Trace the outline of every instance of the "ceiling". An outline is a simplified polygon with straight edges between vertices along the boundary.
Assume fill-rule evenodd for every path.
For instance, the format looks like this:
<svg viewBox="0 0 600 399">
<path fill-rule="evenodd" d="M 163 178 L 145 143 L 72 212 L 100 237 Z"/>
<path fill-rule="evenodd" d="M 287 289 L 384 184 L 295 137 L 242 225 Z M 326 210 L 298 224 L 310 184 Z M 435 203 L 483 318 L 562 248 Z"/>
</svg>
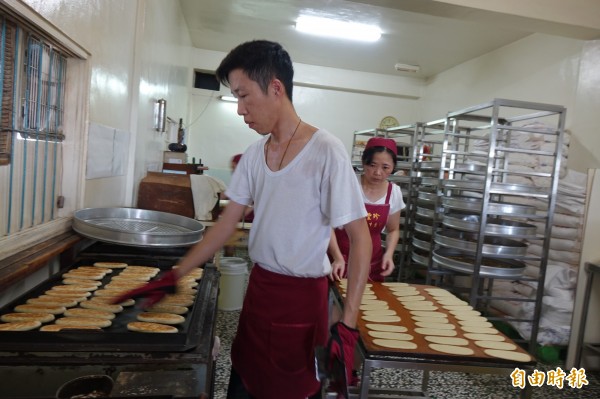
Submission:
<svg viewBox="0 0 600 399">
<path fill-rule="evenodd" d="M 425 78 L 435 75 L 463 62 L 494 50 L 536 32 L 553 34 L 582 39 L 600 38 L 600 26 L 591 28 L 563 22 L 551 21 L 459 6 L 456 1 L 412 0 L 179 0 L 188 26 L 193 46 L 203 49 L 226 52 L 242 42 L 254 39 L 266 39 L 280 42 L 289 52 L 294 62 L 374 73 Z M 377 24 L 383 31 L 382 39 L 374 43 L 351 42 L 343 40 L 317 37 L 296 32 L 293 27 L 296 18 L 302 14 L 325 16 L 357 22 Z M 397 63 L 420 65 L 419 73 L 399 72 L 393 67 Z"/>
</svg>

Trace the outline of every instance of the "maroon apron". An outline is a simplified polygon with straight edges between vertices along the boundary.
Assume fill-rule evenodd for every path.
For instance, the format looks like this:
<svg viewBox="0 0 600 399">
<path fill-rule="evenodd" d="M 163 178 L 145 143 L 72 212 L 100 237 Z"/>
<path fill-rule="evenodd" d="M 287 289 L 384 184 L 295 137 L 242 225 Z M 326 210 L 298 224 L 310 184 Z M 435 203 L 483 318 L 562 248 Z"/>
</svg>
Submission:
<svg viewBox="0 0 600 399">
<path fill-rule="evenodd" d="M 377 204 L 364 204 L 368 214 L 367 218 L 372 244 L 372 253 L 369 277 L 369 281 L 384 281 L 384 276 L 380 275 L 383 270 L 382 261 L 384 252 L 382 247 L 381 234 L 386 225 L 389 214 L 390 208 L 389 202 L 392 190 L 392 183 L 388 183 L 388 188 L 385 200 L 385 204 L 375 205 Z M 334 229 L 338 245 L 343 255 L 346 266 L 344 277 L 347 276 L 348 259 L 350 248 L 350 244 L 349 239 L 344 229 Z"/>
<path fill-rule="evenodd" d="M 314 346 L 325 346 L 327 342 L 328 306 L 328 281 L 326 277 L 314 278 L 302 278 L 283 275 L 268 271 L 255 264 L 252 271 L 239 321 L 237 333 L 232 345 L 231 353 L 232 365 L 240 376 L 248 392 L 254 397 L 262 399 L 298 398 L 303 399 L 316 393 L 321 385 L 316 379 Z"/>
</svg>

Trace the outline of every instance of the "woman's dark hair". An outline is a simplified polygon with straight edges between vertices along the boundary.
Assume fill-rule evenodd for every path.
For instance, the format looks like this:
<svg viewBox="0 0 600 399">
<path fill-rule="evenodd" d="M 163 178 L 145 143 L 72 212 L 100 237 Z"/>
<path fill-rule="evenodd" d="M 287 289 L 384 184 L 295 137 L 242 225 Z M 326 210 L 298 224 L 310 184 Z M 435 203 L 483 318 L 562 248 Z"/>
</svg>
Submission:
<svg viewBox="0 0 600 399">
<path fill-rule="evenodd" d="M 382 152 L 386 152 L 392 157 L 393 161 L 393 167 L 392 174 L 395 169 L 397 161 L 397 155 L 393 153 L 390 149 L 382 146 L 374 146 L 370 147 L 363 151 L 361 158 L 363 165 L 370 165 L 373 161 L 374 154 Z"/>
<path fill-rule="evenodd" d="M 249 78 L 257 82 L 266 95 L 270 81 L 274 78 L 280 79 L 284 86 L 288 97 L 292 102 L 293 80 L 294 72 L 292 62 L 288 53 L 279 43 L 263 40 L 255 40 L 240 44 L 232 50 L 229 53 L 222 61 L 216 71 L 216 77 L 224 85 L 229 87 L 229 77 L 230 72 L 236 69 L 241 69 L 247 74 Z"/>
</svg>

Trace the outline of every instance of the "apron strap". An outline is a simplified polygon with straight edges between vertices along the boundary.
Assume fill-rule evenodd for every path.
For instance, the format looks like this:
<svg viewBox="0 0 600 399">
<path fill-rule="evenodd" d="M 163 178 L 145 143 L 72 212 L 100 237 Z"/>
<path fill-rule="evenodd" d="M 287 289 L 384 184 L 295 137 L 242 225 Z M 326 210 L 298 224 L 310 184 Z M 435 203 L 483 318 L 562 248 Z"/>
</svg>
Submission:
<svg viewBox="0 0 600 399">
<path fill-rule="evenodd" d="M 391 198 L 392 188 L 393 187 L 392 184 L 394 183 L 388 182 L 388 186 L 387 193 L 385 201 L 385 204 L 389 204 L 390 196 Z"/>
</svg>

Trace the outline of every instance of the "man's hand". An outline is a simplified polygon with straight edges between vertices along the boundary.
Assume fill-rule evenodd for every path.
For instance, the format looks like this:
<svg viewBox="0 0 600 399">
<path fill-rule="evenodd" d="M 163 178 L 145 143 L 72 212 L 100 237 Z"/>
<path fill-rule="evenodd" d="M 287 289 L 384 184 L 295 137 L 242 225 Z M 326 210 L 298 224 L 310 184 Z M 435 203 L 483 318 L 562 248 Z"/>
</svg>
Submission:
<svg viewBox="0 0 600 399">
<path fill-rule="evenodd" d="M 333 359 L 339 359 L 345 367 L 346 383 L 350 381 L 354 364 L 354 355 L 355 347 L 359 337 L 359 333 L 357 329 L 350 328 L 342 322 L 338 322 L 331 327 L 330 331 L 331 335 L 327 347 L 329 358 L 329 368 L 332 368 Z M 339 381 L 337 381 L 330 387 L 338 393 L 346 391 L 347 387 L 340 386 Z"/>
<path fill-rule="evenodd" d="M 141 305 L 142 308 L 147 308 L 157 303 L 166 295 L 175 293 L 176 289 L 177 277 L 175 270 L 170 270 L 162 275 L 159 279 L 150 282 L 140 287 L 127 292 L 121 295 L 112 301 L 112 303 L 120 303 L 128 299 L 145 298 Z"/>
</svg>

